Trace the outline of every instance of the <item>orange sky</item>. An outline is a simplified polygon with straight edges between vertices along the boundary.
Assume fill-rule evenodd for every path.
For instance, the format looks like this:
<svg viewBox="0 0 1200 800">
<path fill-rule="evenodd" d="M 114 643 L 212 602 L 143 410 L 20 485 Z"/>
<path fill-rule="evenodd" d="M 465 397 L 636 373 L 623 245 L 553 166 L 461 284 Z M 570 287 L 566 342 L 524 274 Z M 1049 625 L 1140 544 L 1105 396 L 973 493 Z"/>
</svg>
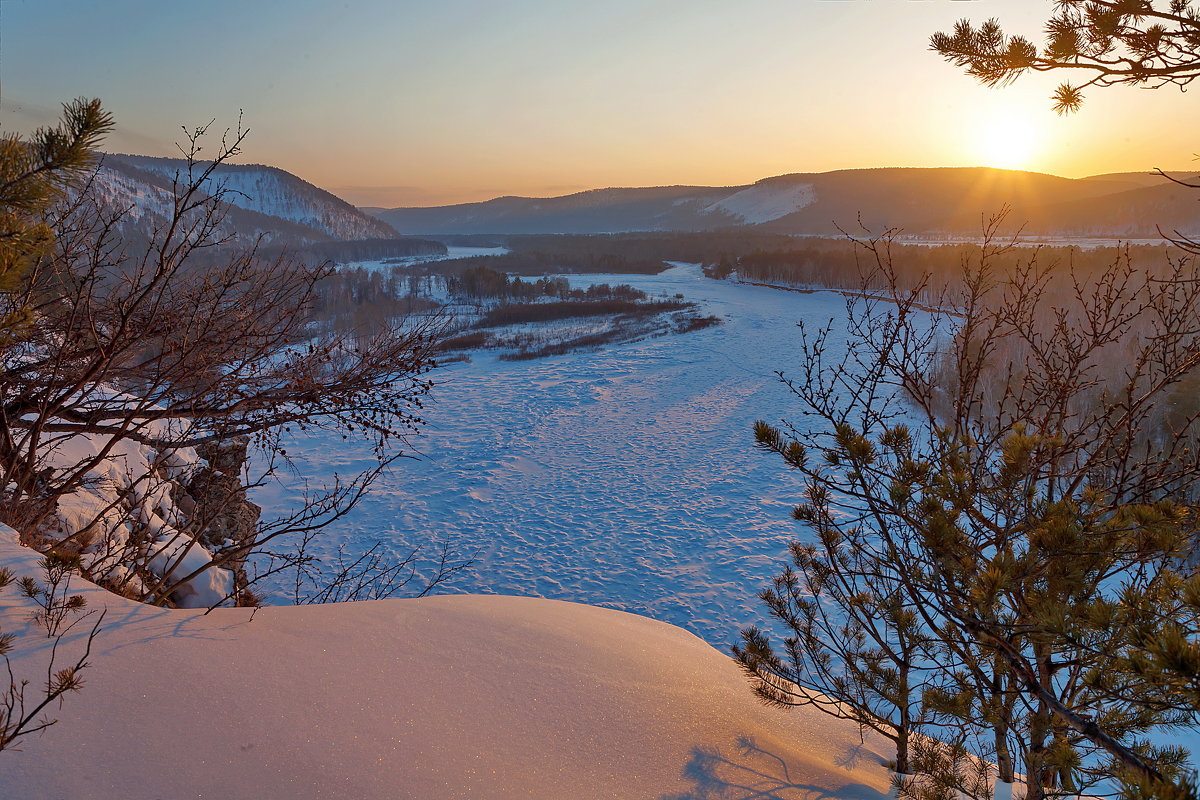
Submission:
<svg viewBox="0 0 1200 800">
<path fill-rule="evenodd" d="M 1092 91 L 1082 113 L 1063 119 L 1050 110 L 1054 76 L 1033 75 L 1006 89 L 984 89 L 927 50 L 928 36 L 964 16 L 979 21 L 992 16 L 1035 39 L 1052 4 L 1044 0 L 745 0 L 736 4 L 698 0 L 613 0 L 600 4 L 537 0 L 444 0 L 438 3 L 373 0 L 261 0 L 252 4 L 213 0 L 200 5 L 123 0 L 107 3 L 4 0 L 0 42 L 0 126 L 21 131 L 52 118 L 58 102 L 80 95 L 101 97 L 120 123 L 109 149 L 170 156 L 183 124 L 235 124 L 240 109 L 251 132 L 242 161 L 279 165 L 360 205 L 425 205 L 480 200 L 506 194 L 551 195 L 611 185 L 738 184 L 777 174 L 872 166 L 1004 166 L 1075 177 L 1103 172 L 1193 167 L 1200 110 L 1192 92 L 1119 88 Z M 51 41 L 57 57 L 43 57 Z"/>
</svg>

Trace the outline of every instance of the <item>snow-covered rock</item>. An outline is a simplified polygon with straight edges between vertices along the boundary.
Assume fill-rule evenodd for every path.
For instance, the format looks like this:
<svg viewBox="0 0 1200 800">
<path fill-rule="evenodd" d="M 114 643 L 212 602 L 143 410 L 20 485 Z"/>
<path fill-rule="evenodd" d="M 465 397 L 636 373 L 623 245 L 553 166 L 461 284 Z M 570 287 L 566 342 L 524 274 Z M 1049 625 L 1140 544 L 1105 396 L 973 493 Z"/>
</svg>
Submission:
<svg viewBox="0 0 1200 800">
<path fill-rule="evenodd" d="M 229 599 L 234 591 L 234 573 L 222 567 L 203 568 L 213 562 L 215 549 L 242 543 L 210 531 L 212 521 L 227 511 L 226 506 L 249 505 L 235 475 L 225 480 L 234 484 L 212 497 L 198 496 L 212 480 L 213 469 L 193 447 L 155 448 L 131 439 L 82 432 L 45 436 L 37 455 L 37 470 L 61 478 L 81 473 L 77 488 L 58 497 L 47 518 L 35 528 L 22 531 L 26 541 L 44 550 L 63 542 L 80 555 L 87 574 L 111 589 L 140 596 L 147 588 L 146 575 L 167 576 L 174 582 L 198 573 L 178 586 L 171 598 L 184 608 L 208 608 Z M 104 387 L 92 387 L 79 407 L 99 414 L 125 405 L 140 406 L 136 397 Z M 162 441 L 180 440 L 188 432 L 190 423 L 176 419 L 146 421 L 139 432 Z M 244 460 L 244 443 L 238 452 Z"/>
<path fill-rule="evenodd" d="M 213 561 L 213 553 L 186 531 L 188 521 L 175 502 L 184 483 L 201 465 L 192 447 L 160 452 L 131 440 L 121 440 L 110 446 L 108 437 L 78 434 L 55 442 L 38 461 L 45 468 L 68 472 L 95 460 L 78 490 L 61 497 L 51 517 L 39 533 L 47 543 L 75 536 L 87 571 L 113 586 L 127 585 L 134 592 L 145 588 L 130 559 L 131 541 L 135 536 L 147 543 L 146 564 L 157 576 L 171 571 L 176 578 L 183 578 Z M 210 568 L 180 586 L 174 594 L 176 603 L 188 608 L 208 608 L 228 598 L 233 592 L 233 573 L 223 568 Z"/>
</svg>

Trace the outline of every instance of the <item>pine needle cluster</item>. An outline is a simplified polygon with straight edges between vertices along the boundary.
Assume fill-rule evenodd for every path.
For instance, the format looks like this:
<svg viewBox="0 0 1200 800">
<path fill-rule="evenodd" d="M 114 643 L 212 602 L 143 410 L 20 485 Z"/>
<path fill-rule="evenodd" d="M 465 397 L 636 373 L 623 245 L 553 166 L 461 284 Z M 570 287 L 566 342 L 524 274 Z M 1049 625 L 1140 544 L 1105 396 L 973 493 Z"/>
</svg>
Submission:
<svg viewBox="0 0 1200 800">
<path fill-rule="evenodd" d="M 1184 87 L 1200 75 L 1200 9 L 1188 0 L 1055 0 L 1056 13 L 1046 22 L 1041 49 L 1025 36 L 1006 34 L 997 19 L 990 19 L 975 27 L 968 19 L 958 22 L 952 32 L 937 32 L 930 38 L 930 48 L 987 86 L 1007 85 L 1029 71 L 1066 71 L 1082 75 L 1082 82 L 1062 82 L 1053 94 L 1054 109 L 1061 114 L 1077 111 L 1084 101 L 1084 90 L 1091 86 L 1127 85 L 1157 87 L 1171 84 Z"/>
</svg>

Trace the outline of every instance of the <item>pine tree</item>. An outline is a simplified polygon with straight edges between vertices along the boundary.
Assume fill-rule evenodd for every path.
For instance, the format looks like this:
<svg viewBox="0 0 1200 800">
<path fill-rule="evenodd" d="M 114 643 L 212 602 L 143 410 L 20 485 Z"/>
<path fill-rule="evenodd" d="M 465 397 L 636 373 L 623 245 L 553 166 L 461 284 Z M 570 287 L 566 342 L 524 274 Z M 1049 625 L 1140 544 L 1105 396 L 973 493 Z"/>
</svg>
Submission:
<svg viewBox="0 0 1200 800">
<path fill-rule="evenodd" d="M 821 547 L 791 543 L 791 564 L 759 595 L 773 617 L 788 628 L 781 655 L 776 653 L 768 633 L 754 626 L 742 631 L 742 645 L 732 647 L 733 655 L 753 682 L 756 693 L 767 703 L 779 706 L 813 706 L 833 716 L 854 721 L 862 728 L 873 730 L 892 740 L 896 747 L 895 772 L 910 773 L 910 744 L 919 723 L 924 674 L 928 671 L 933 640 L 904 590 L 900 575 L 876 549 L 862 525 L 839 525 L 832 515 L 829 497 L 815 485 L 808 502 L 794 509 L 794 517 L 809 524 L 817 534 Z M 754 429 L 759 446 L 782 456 L 788 463 L 803 462 L 806 454 L 794 443 L 787 441 L 779 430 L 759 421 Z"/>
<path fill-rule="evenodd" d="M 0 136 L 0 295 L 13 294 L 37 261 L 50 253 L 55 235 L 46 221 L 47 212 L 72 187 L 77 187 L 96 164 L 95 148 L 112 126 L 112 119 L 96 99 L 86 100 L 81 98 L 64 105 L 62 122 L 56 127 L 39 129 L 27 140 L 13 134 Z M 13 307 L 7 303 L 0 313 L 0 343 L 13 335 L 28 318 L 28 309 L 24 304 Z"/>
<path fill-rule="evenodd" d="M 1149 748 L 1141 736 L 1152 728 L 1195 723 L 1198 707 L 1190 702 L 1199 636 L 1196 581 L 1183 558 L 1194 545 L 1195 499 L 1200 496 L 1200 462 L 1194 449 L 1198 418 L 1175 419 L 1168 412 L 1172 390 L 1200 367 L 1200 336 L 1191 324 L 1200 305 L 1199 267 L 1190 256 L 1172 256 L 1165 264 L 1136 268 L 1123 256 L 1099 275 L 1075 279 L 997 242 L 995 219 L 977 256 L 927 314 L 928 281 L 900 289 L 886 239 L 860 242 L 869 255 L 858 298 L 848 301 L 850 327 L 846 355 L 834 360 L 826 347 L 832 331 L 805 332 L 800 379 L 787 383 L 803 404 L 804 423 L 781 430 L 759 424 L 755 437 L 802 475 L 809 503 L 799 515 L 817 535 L 812 548 L 792 547 L 802 576 L 846 586 L 815 627 L 805 617 L 817 613 L 801 592 L 791 606 L 779 599 L 804 582 L 788 576 L 763 595 L 770 612 L 797 632 L 802 656 L 829 653 L 838 677 L 862 684 L 841 694 L 880 693 L 881 682 L 852 666 L 858 654 L 843 644 L 845 632 L 865 625 L 860 596 L 892 597 L 876 588 L 883 576 L 924 637 L 912 667 L 923 674 L 916 728 L 941 745 L 912 756 L 912 769 L 938 772 L 901 786 L 913 798 L 935 798 L 951 787 L 972 795 L 980 790 L 972 759 L 996 760 L 1005 779 L 1024 773 L 1032 800 L 1118 781 L 1163 792 L 1179 791 L 1182 750 Z M 780 670 L 761 634 L 752 631 L 739 655 L 748 667 Z M 821 674 L 806 665 L 786 675 L 793 682 Z M 871 608 L 876 624 L 888 617 Z"/>
</svg>

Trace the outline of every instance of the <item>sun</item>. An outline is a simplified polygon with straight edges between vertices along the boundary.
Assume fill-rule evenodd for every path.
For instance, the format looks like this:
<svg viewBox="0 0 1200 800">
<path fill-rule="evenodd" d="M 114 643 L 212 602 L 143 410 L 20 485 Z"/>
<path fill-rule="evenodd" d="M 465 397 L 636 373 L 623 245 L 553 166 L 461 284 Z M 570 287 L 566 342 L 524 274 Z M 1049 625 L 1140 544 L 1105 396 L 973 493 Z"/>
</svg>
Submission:
<svg viewBox="0 0 1200 800">
<path fill-rule="evenodd" d="M 1042 140 L 1042 133 L 1031 117 L 1010 113 L 997 113 L 988 116 L 981 122 L 977 139 L 980 159 L 987 166 L 1008 169 L 1027 169 L 1032 161 L 1038 154 Z"/>
</svg>

